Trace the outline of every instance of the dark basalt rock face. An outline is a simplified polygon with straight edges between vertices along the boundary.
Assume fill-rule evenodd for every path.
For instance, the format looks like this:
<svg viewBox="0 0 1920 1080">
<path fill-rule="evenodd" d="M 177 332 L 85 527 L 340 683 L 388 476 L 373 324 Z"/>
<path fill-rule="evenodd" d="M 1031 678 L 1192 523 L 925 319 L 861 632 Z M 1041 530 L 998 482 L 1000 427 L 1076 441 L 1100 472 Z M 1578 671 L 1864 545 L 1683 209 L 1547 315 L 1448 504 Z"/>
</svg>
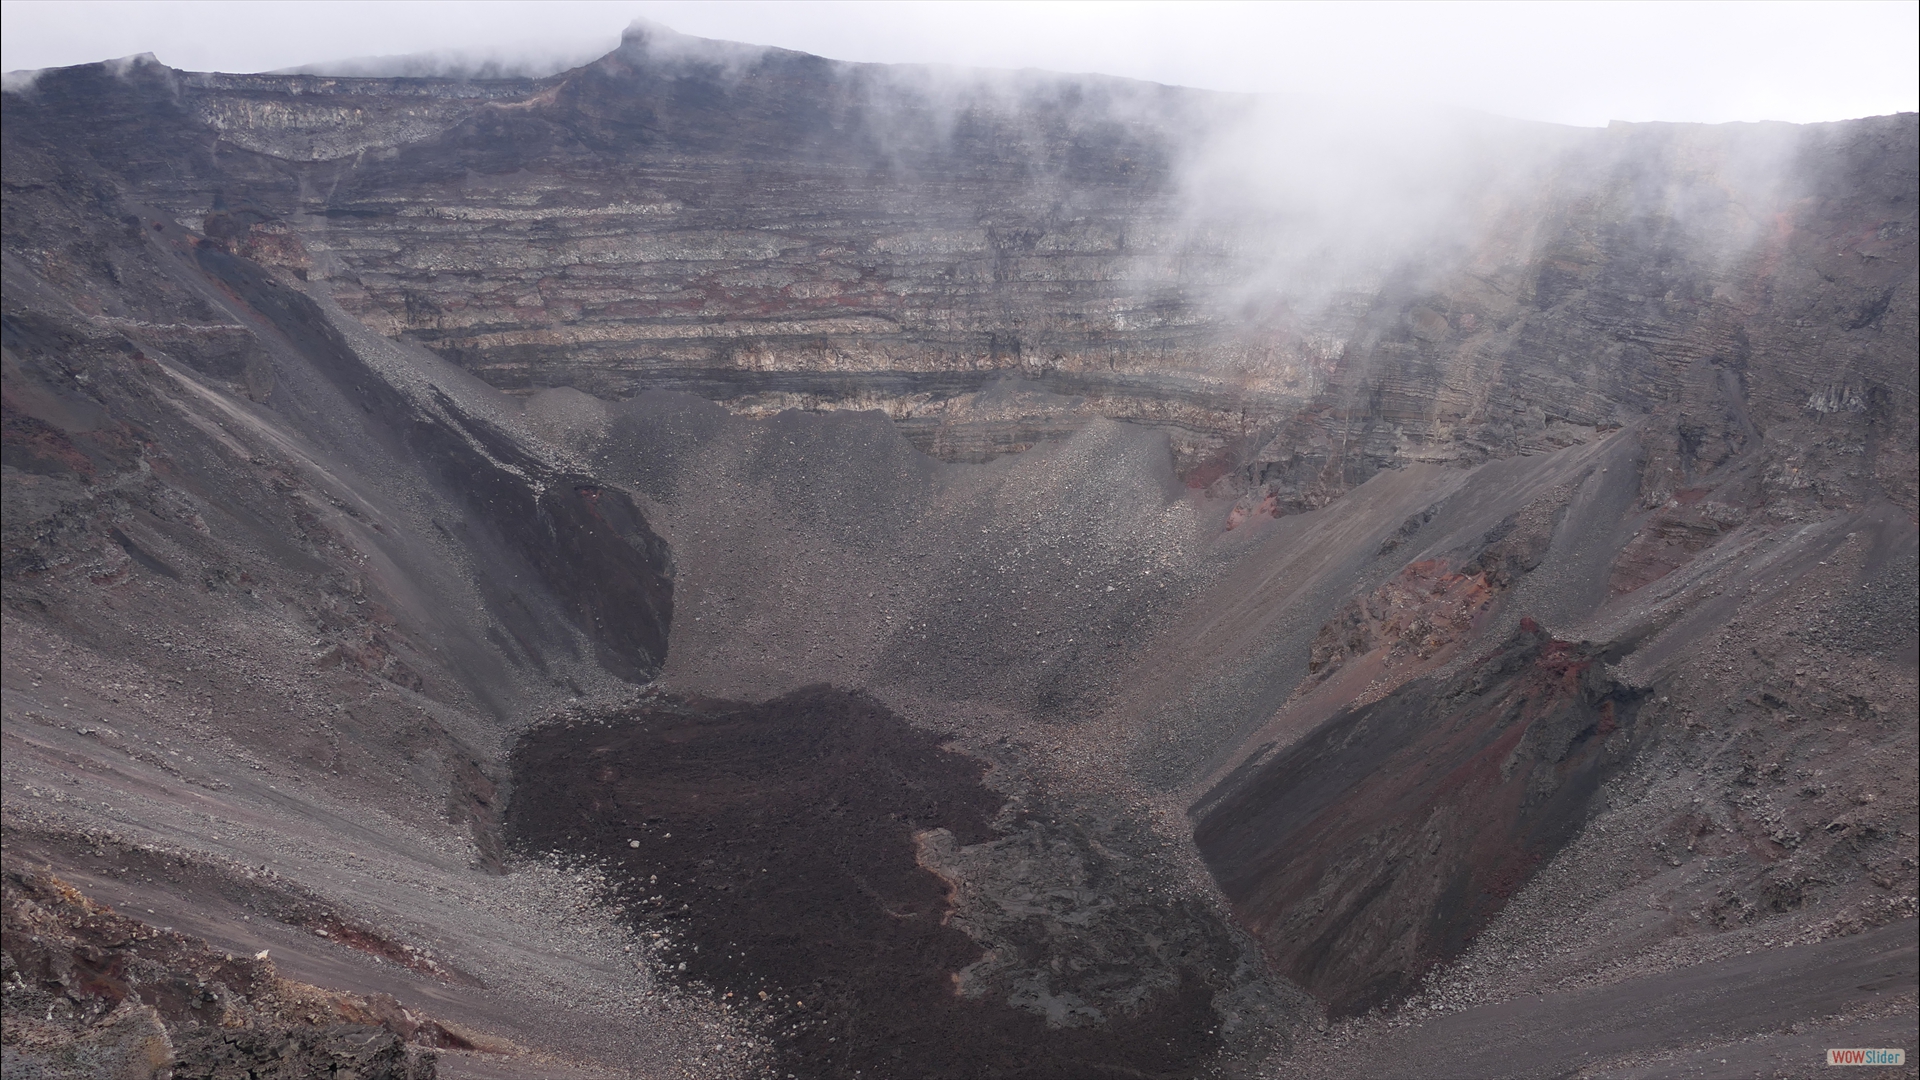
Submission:
<svg viewBox="0 0 1920 1080">
<path fill-rule="evenodd" d="M 1457 956 L 1515 892 L 1581 828 L 1598 786 L 1621 768 L 1633 750 L 1637 694 L 1601 674 L 1601 657 L 1593 647 L 1555 640 L 1527 619 L 1514 637 L 1449 681 L 1413 681 L 1382 700 L 1341 714 L 1279 754 L 1245 763 L 1204 799 L 1194 840 L 1239 914 L 1277 966 L 1340 1014 L 1363 1012 L 1408 992 L 1431 966 Z"/>
</svg>

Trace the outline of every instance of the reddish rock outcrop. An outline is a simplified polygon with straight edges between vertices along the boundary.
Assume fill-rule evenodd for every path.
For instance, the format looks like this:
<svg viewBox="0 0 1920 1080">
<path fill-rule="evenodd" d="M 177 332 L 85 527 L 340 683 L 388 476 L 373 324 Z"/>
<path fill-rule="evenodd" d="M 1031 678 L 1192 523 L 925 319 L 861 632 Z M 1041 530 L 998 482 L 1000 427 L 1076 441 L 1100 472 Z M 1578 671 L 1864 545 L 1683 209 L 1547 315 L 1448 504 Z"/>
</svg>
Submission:
<svg viewBox="0 0 1920 1080">
<path fill-rule="evenodd" d="M 1580 829 L 1598 785 L 1625 762 L 1632 744 L 1637 695 L 1602 675 L 1594 648 L 1553 639 L 1526 619 L 1516 636 L 1451 680 L 1419 680 L 1374 703 L 1343 713 L 1274 758 L 1225 779 L 1196 825 L 1195 842 L 1243 921 L 1276 966 L 1342 1014 L 1364 1011 L 1408 991 L 1431 965 L 1459 954 L 1531 875 Z"/>
<path fill-rule="evenodd" d="M 325 990 L 280 978 L 268 957 L 219 954 L 189 936 L 149 925 L 93 902 L 58 877 L 9 865 L 4 875 L 4 1007 L 8 1071 L 47 1075 L 214 1077 L 238 1075 L 280 1080 L 346 1073 L 367 1080 L 432 1080 L 436 1072 L 432 1048 L 473 1049 L 469 1039 L 400 1006 L 392 997 Z"/>
</svg>

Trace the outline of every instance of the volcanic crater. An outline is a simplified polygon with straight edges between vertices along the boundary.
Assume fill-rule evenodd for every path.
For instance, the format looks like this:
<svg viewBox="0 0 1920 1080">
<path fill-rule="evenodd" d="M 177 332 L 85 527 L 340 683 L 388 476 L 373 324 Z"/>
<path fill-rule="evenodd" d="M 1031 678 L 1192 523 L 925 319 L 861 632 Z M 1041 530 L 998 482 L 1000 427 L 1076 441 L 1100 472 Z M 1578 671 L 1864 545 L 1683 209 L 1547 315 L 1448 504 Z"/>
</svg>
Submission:
<svg viewBox="0 0 1920 1080">
<path fill-rule="evenodd" d="M 1450 115 L 1302 120 L 1309 107 L 1101 78 L 859 65 L 636 28 L 601 60 L 543 78 L 191 73 L 144 58 L 9 77 L 4 120 L 4 1045 L 8 1075 L 524 1077 L 1080 1077 L 1803 1074 L 1826 1046 L 1905 1046 L 1915 1020 L 1920 652 L 1918 126 L 1912 113 L 1811 126 L 1622 124 L 1592 131 Z"/>
</svg>

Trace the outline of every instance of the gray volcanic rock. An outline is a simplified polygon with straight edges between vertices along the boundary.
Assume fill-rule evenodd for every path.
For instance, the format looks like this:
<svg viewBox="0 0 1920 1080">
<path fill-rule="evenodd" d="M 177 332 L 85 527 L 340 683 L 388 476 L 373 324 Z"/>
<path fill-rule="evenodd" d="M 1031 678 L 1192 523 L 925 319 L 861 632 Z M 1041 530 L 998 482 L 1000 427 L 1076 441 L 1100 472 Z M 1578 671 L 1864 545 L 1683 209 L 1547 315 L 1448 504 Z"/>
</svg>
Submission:
<svg viewBox="0 0 1920 1080">
<path fill-rule="evenodd" d="M 1842 1045 L 1912 1013 L 1912 988 L 1848 992 L 1860 950 L 1830 939 L 1910 928 L 1920 893 L 1920 554 L 1917 550 L 1920 126 L 1912 114 L 1819 125 L 1621 125 L 1589 131 L 1440 114 L 1369 115 L 1099 78 L 861 66 L 635 28 L 612 54 L 542 79 L 194 74 L 141 59 L 46 72 L 5 96 L 4 183 L 4 816 L 9 878 L 180 946 L 148 982 L 204 978 L 180 965 L 269 951 L 288 979 L 380 1006 L 373 1019 L 287 1013 L 216 1036 L 157 995 L 41 1032 L 67 1050 L 212 1062 L 367 1051 L 398 1070 L 432 1044 L 447 1076 L 970 1075 L 1353 1075 L 1356 1040 L 1381 1040 L 1410 1075 L 1482 1072 L 1510 1016 L 1587 1017 L 1545 1061 L 1673 1064 L 1751 1036 L 1731 1016 L 1802 1017 Z M 49 1001 L 106 1002 L 74 978 L 32 977 L 9 942 L 8 1033 Z M 1630 1037 L 1627 1019 L 1670 978 L 1726 995 Z"/>
<path fill-rule="evenodd" d="M 1182 473 L 1207 481 L 1227 470 L 1302 509 L 1406 460 L 1465 461 L 1568 444 L 1714 382 L 1693 368 L 1769 364 L 1774 336 L 1805 314 L 1781 308 L 1773 284 L 1839 245 L 1850 265 L 1827 279 L 1850 341 L 1900 335 L 1897 208 L 1910 125 L 1892 119 L 1845 129 L 1625 127 L 1590 133 L 1437 117 L 1452 146 L 1431 138 L 1397 161 L 1345 158 L 1234 99 L 1110 80 L 952 78 L 721 45 L 640 29 L 606 59 L 545 80 L 370 80 L 296 76 L 192 76 L 138 63 L 98 91 L 139 97 L 139 140 L 180 148 L 169 168 L 136 170 L 140 198 L 235 248 L 324 281 L 349 312 L 386 334 L 421 343 L 506 390 L 568 385 L 612 399 L 646 388 L 687 390 L 743 409 L 884 408 L 922 448 L 965 460 L 1023 447 L 1097 413 L 1173 432 Z M 1329 207 L 1327 191 L 1307 191 L 1301 208 L 1219 188 L 1185 161 L 1267 168 L 1219 149 L 1247 140 L 1300 140 L 1295 154 L 1327 153 L 1332 184 L 1378 169 L 1426 180 L 1428 216 L 1460 219 L 1449 231 L 1410 221 L 1415 241 L 1357 266 L 1331 256 L 1310 289 L 1278 254 L 1390 207 Z M 1899 394 L 1902 374 L 1873 365 L 1841 371 L 1836 400 Z M 77 73 L 44 76 L 20 125 L 55 124 Z M 987 391 L 999 384 L 1086 402 L 1023 420 Z M 1829 390 L 1787 364 L 1788 409 Z M 1687 436 L 1723 446 L 1725 432 Z"/>
</svg>

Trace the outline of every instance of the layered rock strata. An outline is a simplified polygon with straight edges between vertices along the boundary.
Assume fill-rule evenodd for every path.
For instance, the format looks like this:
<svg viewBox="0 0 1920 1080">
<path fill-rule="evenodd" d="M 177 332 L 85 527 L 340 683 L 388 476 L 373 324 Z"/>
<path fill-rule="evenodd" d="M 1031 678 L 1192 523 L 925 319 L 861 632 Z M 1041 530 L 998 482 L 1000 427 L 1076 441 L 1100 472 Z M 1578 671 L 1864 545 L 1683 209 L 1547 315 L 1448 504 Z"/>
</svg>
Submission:
<svg viewBox="0 0 1920 1080">
<path fill-rule="evenodd" d="M 326 282 L 347 310 L 384 334 L 423 344 L 503 389 L 571 386 L 607 399 L 649 388 L 686 390 L 754 413 L 790 408 L 882 408 L 924 449 L 972 461 L 1055 437 L 1100 414 L 1172 432 L 1184 476 L 1259 490 L 1294 511 L 1335 496 L 1380 468 L 1414 460 L 1469 461 L 1566 445 L 1760 368 L 1780 367 L 1781 398 L 1755 405 L 1785 418 L 1830 398 L 1851 415 L 1913 390 L 1902 374 L 1858 361 L 1863 342 L 1901 334 L 1899 169 L 1911 125 L 1711 130 L 1655 125 L 1581 133 L 1442 117 L 1444 136 L 1386 163 L 1324 145 L 1234 99 L 1114 81 L 935 76 L 699 42 L 639 29 L 608 58 L 546 80 L 403 80 L 187 75 L 150 64 L 43 76 L 15 124 L 58 126 L 105 95 L 139 132 L 93 123 L 99 160 L 169 215 L 222 244 Z M 1395 207 L 1350 207 L 1311 185 L 1291 204 L 1214 182 L 1215 172 L 1263 170 L 1284 193 L 1304 169 L 1230 148 L 1289 138 L 1333 186 L 1382 170 L 1428 188 L 1404 243 L 1358 262 L 1331 251 L 1310 281 L 1295 249 Z M 1702 418 L 1674 457 L 1681 471 L 1743 435 L 1739 423 Z M 1816 345 L 1801 329 L 1821 288 L 1848 311 L 1836 337 Z M 164 151 L 165 163 L 120 161 L 130 139 Z M 1831 283 L 1781 296 L 1782 278 Z"/>
</svg>

